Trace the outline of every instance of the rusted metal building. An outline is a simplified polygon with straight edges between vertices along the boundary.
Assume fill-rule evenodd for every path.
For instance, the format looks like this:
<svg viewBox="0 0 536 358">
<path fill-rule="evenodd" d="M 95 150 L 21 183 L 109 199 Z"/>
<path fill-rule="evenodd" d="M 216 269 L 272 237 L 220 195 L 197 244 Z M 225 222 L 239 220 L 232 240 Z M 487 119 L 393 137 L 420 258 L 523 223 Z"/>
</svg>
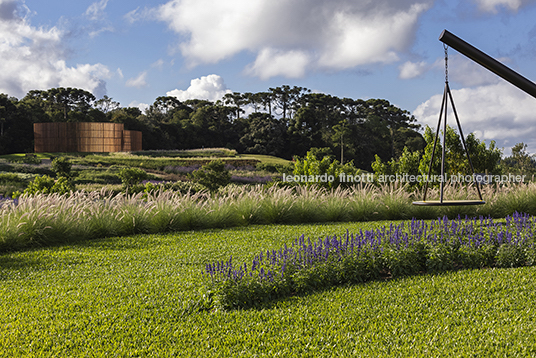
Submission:
<svg viewBox="0 0 536 358">
<path fill-rule="evenodd" d="M 105 123 L 91 122 L 69 123 L 60 122 L 62 123 L 34 123 L 34 152 L 106 152 L 137 151 L 142 150 L 142 133 L 138 131 L 125 130 L 123 123 Z"/>
</svg>

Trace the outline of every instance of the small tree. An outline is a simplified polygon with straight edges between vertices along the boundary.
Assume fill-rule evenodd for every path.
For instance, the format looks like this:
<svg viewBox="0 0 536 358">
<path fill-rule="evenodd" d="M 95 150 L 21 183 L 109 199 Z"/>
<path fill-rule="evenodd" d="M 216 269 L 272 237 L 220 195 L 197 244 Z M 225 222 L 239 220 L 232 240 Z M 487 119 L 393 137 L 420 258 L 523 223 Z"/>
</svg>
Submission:
<svg viewBox="0 0 536 358">
<path fill-rule="evenodd" d="M 535 156 L 527 152 L 527 145 L 522 142 L 513 146 L 511 150 L 512 152 L 511 156 L 504 158 L 503 163 L 506 171 L 516 174 L 528 175 L 528 176 L 536 174 L 536 161 Z"/>
<path fill-rule="evenodd" d="M 293 175 L 305 178 L 308 180 L 302 184 L 309 185 L 317 185 L 331 188 L 343 184 L 340 180 L 342 175 L 342 177 L 359 175 L 362 172 L 354 166 L 353 161 L 347 162 L 346 164 L 342 165 L 329 154 L 330 153 L 329 148 L 311 148 L 307 153 L 305 158 L 296 158 Z M 330 178 L 333 180 L 326 180 Z"/>
<path fill-rule="evenodd" d="M 118 175 L 121 180 L 123 185 L 123 189 L 127 192 L 131 189 L 136 185 L 140 184 L 141 181 L 147 179 L 147 173 L 143 170 L 139 168 L 124 168 L 119 171 Z"/>
<path fill-rule="evenodd" d="M 225 165 L 223 161 L 219 160 L 215 160 L 203 166 L 199 169 L 190 174 L 189 177 L 198 183 L 204 186 L 211 192 L 215 192 L 221 187 L 228 185 L 230 182 L 231 175 L 228 170 L 225 169 Z"/>
<path fill-rule="evenodd" d="M 67 157 L 57 157 L 52 161 L 51 166 L 52 169 L 55 173 L 58 178 L 60 177 L 71 178 L 71 171 L 72 165 Z"/>
</svg>

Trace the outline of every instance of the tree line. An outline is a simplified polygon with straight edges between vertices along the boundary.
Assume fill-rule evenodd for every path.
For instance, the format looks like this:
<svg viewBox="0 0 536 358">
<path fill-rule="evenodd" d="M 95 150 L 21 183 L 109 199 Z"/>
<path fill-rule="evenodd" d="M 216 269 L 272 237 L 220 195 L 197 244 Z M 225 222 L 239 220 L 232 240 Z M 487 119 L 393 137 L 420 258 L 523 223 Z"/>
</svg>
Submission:
<svg viewBox="0 0 536 358">
<path fill-rule="evenodd" d="M 295 156 L 304 156 L 311 147 L 330 147 L 341 161 L 353 160 L 356 166 L 368 169 L 376 154 L 386 160 L 400 155 L 406 145 L 411 150 L 424 149 L 424 141 L 413 116 L 383 99 L 371 99 L 367 100 L 344 98 L 313 92 L 305 88 L 285 85 L 257 93 L 227 93 L 220 101 L 195 100 L 179 101 L 176 97 L 165 96 L 159 97 L 143 112 L 137 107 L 124 107 L 107 96 L 99 99 L 85 90 L 73 88 L 57 88 L 31 91 L 21 100 L 0 93 L 0 153 L 29 152 L 33 150 L 33 123 L 44 122 L 109 122 L 124 123 L 126 129 L 143 131 L 143 149 L 184 149 L 208 147 L 228 147 L 243 153 L 268 154 L 290 159 Z"/>
<path fill-rule="evenodd" d="M 142 131 L 143 135 L 143 148 L 147 150 L 163 150 L 211 147 L 224 147 L 234 149 L 241 153 L 269 154 L 285 158 L 304 157 L 311 148 L 329 148 L 336 159 L 343 163 L 353 161 L 355 167 L 370 171 L 372 162 L 379 163 L 377 158 L 384 163 L 401 158 L 404 153 L 412 153 L 416 156 L 429 155 L 425 149 L 430 140 L 428 132 L 419 133 L 420 126 L 409 112 L 398 107 L 383 99 L 360 99 L 342 98 L 322 93 L 313 93 L 307 88 L 285 85 L 256 93 L 228 93 L 216 102 L 195 99 L 182 101 L 170 96 L 159 96 L 143 113 L 138 107 L 123 107 L 107 95 L 98 100 L 92 93 L 76 88 L 54 88 L 47 90 L 31 90 L 21 100 L 0 93 L 0 154 L 33 151 L 33 123 L 44 122 L 108 122 L 123 123 L 126 129 Z M 471 138 L 476 149 L 486 145 L 475 138 Z M 497 156 L 497 148 L 489 148 L 494 154 L 489 157 L 494 161 Z M 516 161 L 510 158 L 509 164 L 515 165 Z M 528 153 L 522 151 L 525 161 Z"/>
</svg>

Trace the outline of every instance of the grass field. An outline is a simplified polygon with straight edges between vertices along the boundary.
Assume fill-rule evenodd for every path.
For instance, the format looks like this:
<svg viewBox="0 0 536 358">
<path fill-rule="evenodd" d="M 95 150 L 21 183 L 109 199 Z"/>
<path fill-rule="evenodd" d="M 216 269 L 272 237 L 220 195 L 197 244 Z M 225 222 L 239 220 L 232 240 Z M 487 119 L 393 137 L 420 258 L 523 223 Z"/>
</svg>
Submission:
<svg viewBox="0 0 536 358">
<path fill-rule="evenodd" d="M 203 294 L 201 273 L 206 263 L 226 259 L 231 255 L 238 261 L 250 259 L 261 250 L 278 248 L 303 234 L 312 238 L 379 227 L 391 222 L 370 222 L 364 223 L 253 226 L 221 230 L 193 231 L 162 235 L 145 235 L 95 240 L 75 244 L 0 254 L 0 357 L 92 357 L 109 356 L 132 357 L 275 357 L 407 357 L 527 357 L 536 355 L 536 323 L 533 318 L 536 307 L 536 268 L 492 269 L 453 272 L 440 275 L 425 275 L 343 287 L 277 301 L 257 309 L 227 311 L 201 310 L 200 299 Z"/>
<path fill-rule="evenodd" d="M 254 159 L 258 160 L 263 163 L 275 165 L 279 164 L 280 165 L 286 165 L 293 162 L 284 159 L 282 158 L 266 155 L 256 154 L 242 154 L 238 155 L 239 158 L 248 159 Z"/>
</svg>

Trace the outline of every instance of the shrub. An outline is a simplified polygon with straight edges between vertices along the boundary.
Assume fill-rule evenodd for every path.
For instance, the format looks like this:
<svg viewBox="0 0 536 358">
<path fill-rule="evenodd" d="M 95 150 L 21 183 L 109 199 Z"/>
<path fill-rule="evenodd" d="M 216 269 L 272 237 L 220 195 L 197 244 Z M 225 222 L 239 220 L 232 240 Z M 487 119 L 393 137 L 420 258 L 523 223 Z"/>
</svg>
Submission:
<svg viewBox="0 0 536 358">
<path fill-rule="evenodd" d="M 41 193 L 46 194 L 51 193 L 52 188 L 55 182 L 53 178 L 44 174 L 43 176 L 37 176 L 33 181 L 29 183 L 28 187 L 24 190 L 24 194 L 33 195 Z"/>
<path fill-rule="evenodd" d="M 13 197 L 16 198 L 23 194 L 29 195 L 30 196 L 40 194 L 49 194 L 53 193 L 64 194 L 70 193 L 70 192 L 75 190 L 75 186 L 71 180 L 65 177 L 61 177 L 55 181 L 52 177 L 45 175 L 41 176 L 37 176 L 33 181 L 29 183 L 27 187 L 22 194 L 18 191 L 13 193 Z"/>
<path fill-rule="evenodd" d="M 41 164 L 41 159 L 39 158 L 34 154 L 26 154 L 25 156 L 15 159 L 10 159 L 9 161 L 12 163 L 34 164 Z"/>
<path fill-rule="evenodd" d="M 137 185 L 141 183 L 141 181 L 147 179 L 147 173 L 143 170 L 139 168 L 124 168 L 119 171 L 118 175 L 122 182 L 124 191 L 127 191 Z"/>
<path fill-rule="evenodd" d="M 353 176 L 360 174 L 361 171 L 354 166 L 352 161 L 342 165 L 336 160 L 332 160 L 332 156 L 328 155 L 324 149 L 313 148 L 307 153 L 305 158 L 297 158 L 295 162 L 293 174 L 296 176 L 307 178 L 306 183 L 301 183 L 309 186 L 314 185 L 331 188 L 341 184 L 340 180 L 341 176 Z"/>
<path fill-rule="evenodd" d="M 225 163 L 220 160 L 215 160 L 203 166 L 199 169 L 190 174 L 188 176 L 198 183 L 204 186 L 211 192 L 216 192 L 219 188 L 227 185 L 230 183 L 231 175 L 229 171 L 225 169 Z"/>
<path fill-rule="evenodd" d="M 25 180 L 18 175 L 14 173 L 0 173 L 0 184 L 15 183 L 23 183 L 24 181 Z"/>
<path fill-rule="evenodd" d="M 57 193 L 61 195 L 70 193 L 70 192 L 75 190 L 75 186 L 72 181 L 72 180 L 66 177 L 60 176 L 55 182 L 51 190 L 52 193 Z"/>
<path fill-rule="evenodd" d="M 51 168 L 55 173 L 57 177 L 60 177 L 71 178 L 72 173 L 71 172 L 72 165 L 71 163 L 67 157 L 58 157 L 53 160 L 51 164 Z"/>
</svg>

